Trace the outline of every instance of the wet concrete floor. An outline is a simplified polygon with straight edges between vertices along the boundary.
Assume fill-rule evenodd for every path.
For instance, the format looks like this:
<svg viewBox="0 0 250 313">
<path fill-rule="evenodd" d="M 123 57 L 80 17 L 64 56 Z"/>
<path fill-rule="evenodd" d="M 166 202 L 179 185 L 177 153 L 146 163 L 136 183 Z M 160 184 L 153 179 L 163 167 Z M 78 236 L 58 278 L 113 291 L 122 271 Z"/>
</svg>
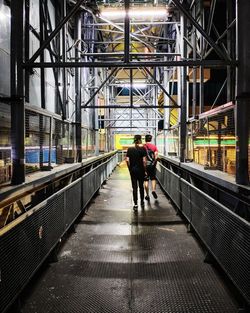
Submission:
<svg viewBox="0 0 250 313">
<path fill-rule="evenodd" d="M 156 312 L 165 313 L 186 313 L 190 312 L 213 313 L 237 313 L 237 306 L 232 296 L 215 269 L 210 264 L 204 263 L 204 253 L 192 234 L 188 233 L 185 225 L 159 187 L 157 186 L 158 200 L 151 198 L 150 203 L 146 203 L 144 211 L 139 207 L 137 215 L 133 211 L 132 192 L 129 174 L 125 164 L 120 164 L 100 191 L 98 196 L 94 198 L 86 213 L 76 227 L 76 231 L 70 235 L 63 244 L 58 257 L 58 262 L 50 264 L 37 275 L 30 285 L 22 300 L 22 313 L 34 313 L 55 312 L 65 313 L 84 312 L 152 313 Z"/>
</svg>

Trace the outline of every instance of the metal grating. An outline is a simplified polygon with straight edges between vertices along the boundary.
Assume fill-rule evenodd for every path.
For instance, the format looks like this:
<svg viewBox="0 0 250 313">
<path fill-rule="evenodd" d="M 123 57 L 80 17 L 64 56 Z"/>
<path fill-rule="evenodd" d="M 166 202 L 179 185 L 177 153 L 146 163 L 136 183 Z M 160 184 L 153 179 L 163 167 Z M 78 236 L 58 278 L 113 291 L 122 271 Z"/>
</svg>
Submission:
<svg viewBox="0 0 250 313">
<path fill-rule="evenodd" d="M 34 287 L 27 300 L 22 308 L 23 312 L 56 312 L 64 313 L 69 312 L 86 313 L 90 312 L 149 313 L 184 313 L 188 312 L 199 313 L 237 313 L 236 305 L 212 266 L 203 262 L 203 253 L 192 235 L 187 233 L 185 225 L 175 224 L 167 224 L 175 211 L 165 198 L 164 194 L 158 189 L 158 201 L 152 201 L 136 214 L 131 213 L 130 182 L 127 169 L 119 168 L 111 177 L 89 208 L 88 212 L 77 227 L 75 232 L 65 244 L 60 253 L 59 262 L 50 266 Z M 158 223 L 149 226 L 145 224 L 148 218 L 156 216 Z"/>
<path fill-rule="evenodd" d="M 250 257 L 249 253 L 250 249 L 250 224 L 210 197 L 183 179 L 179 179 L 182 188 L 178 190 L 180 202 L 175 202 L 178 208 L 183 210 L 184 215 L 190 220 L 192 225 L 209 250 L 214 256 L 246 300 L 250 303 Z M 176 187 L 176 175 L 160 164 L 161 174 L 157 173 L 157 178 L 171 198 L 173 194 L 172 190 Z M 163 170 L 167 176 L 174 177 L 169 180 L 169 184 L 163 186 L 164 180 L 160 181 L 163 177 Z M 190 196 L 190 201 L 187 200 Z"/>
<path fill-rule="evenodd" d="M 4 312 L 7 307 L 11 304 L 21 291 L 41 264 L 58 242 L 61 237 L 78 215 L 83 207 L 89 202 L 93 195 L 100 186 L 102 179 L 108 178 L 101 174 L 108 166 L 110 171 L 111 167 L 116 165 L 116 156 L 113 157 L 93 170 L 81 179 L 66 187 L 33 209 L 32 213 L 26 217 L 22 216 L 14 221 L 15 225 L 6 232 L 2 231 L 0 235 L 0 270 L 1 274 L 0 287 L 0 312 Z M 83 206 L 80 198 L 84 199 Z M 84 188 L 80 188 L 83 184 Z"/>
</svg>

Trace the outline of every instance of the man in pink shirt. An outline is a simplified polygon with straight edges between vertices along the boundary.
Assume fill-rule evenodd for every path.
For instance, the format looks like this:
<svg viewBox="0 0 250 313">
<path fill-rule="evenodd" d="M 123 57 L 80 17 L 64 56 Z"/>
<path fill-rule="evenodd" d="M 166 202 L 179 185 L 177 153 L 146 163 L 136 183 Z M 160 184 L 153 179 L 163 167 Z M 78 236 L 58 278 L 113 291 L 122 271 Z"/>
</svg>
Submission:
<svg viewBox="0 0 250 313">
<path fill-rule="evenodd" d="M 145 199 L 150 202 L 149 191 L 149 179 L 151 180 L 152 184 L 152 194 L 155 199 L 159 198 L 158 197 L 155 190 L 156 190 L 156 167 L 158 155 L 158 151 L 157 147 L 153 144 L 151 143 L 152 137 L 152 135 L 148 134 L 145 137 L 145 142 L 144 149 L 145 147 L 147 153 L 146 156 L 147 160 L 147 164 L 146 169 L 147 175 L 144 180 L 145 192 L 146 190 L 146 195 Z"/>
</svg>

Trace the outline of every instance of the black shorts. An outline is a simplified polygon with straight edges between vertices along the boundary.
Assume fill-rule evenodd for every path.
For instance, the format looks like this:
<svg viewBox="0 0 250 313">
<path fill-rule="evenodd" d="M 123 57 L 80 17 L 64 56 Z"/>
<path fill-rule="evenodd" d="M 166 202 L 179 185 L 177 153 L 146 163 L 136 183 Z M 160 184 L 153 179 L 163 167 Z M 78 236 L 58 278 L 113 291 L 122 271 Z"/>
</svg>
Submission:
<svg viewBox="0 0 250 313">
<path fill-rule="evenodd" d="M 146 167 L 147 176 L 143 179 L 146 181 L 150 180 L 148 179 L 152 180 L 155 180 L 156 178 L 156 166 L 152 165 L 150 165 Z"/>
</svg>

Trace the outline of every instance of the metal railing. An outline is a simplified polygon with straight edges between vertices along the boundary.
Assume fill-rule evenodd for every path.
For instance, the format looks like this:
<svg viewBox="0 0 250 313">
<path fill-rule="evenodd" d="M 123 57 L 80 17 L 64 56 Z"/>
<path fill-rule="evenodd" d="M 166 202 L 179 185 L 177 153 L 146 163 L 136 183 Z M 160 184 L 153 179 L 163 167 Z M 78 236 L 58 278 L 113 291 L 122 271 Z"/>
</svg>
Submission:
<svg viewBox="0 0 250 313">
<path fill-rule="evenodd" d="M 0 313 L 5 312 L 17 297 L 33 275 L 55 247 L 60 239 L 73 223 L 89 202 L 105 180 L 110 176 L 118 161 L 117 154 L 113 154 L 109 159 L 95 167 L 81 177 L 40 203 L 0 230 L 0 244 L 1 248 L 0 253 Z"/>
<path fill-rule="evenodd" d="M 217 261 L 248 303 L 250 303 L 250 257 L 249 253 L 250 249 L 250 223 L 240 217 L 226 207 L 203 192 L 164 166 L 159 162 L 157 166 L 157 179 L 164 190 L 183 214 L 199 236 L 209 251 Z"/>
</svg>

